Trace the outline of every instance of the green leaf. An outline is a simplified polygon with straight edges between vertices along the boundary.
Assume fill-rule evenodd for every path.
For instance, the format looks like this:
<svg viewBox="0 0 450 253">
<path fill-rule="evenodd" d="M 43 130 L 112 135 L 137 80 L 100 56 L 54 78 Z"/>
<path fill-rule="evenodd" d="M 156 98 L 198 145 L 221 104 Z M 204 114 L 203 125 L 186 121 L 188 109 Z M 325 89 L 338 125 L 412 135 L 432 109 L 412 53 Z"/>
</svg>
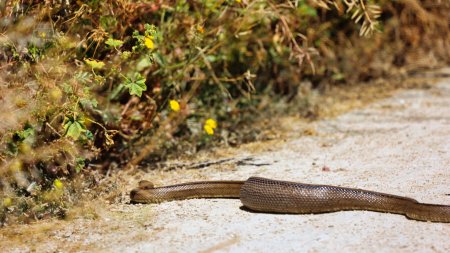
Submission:
<svg viewBox="0 0 450 253">
<path fill-rule="evenodd" d="M 332 79 L 336 81 L 340 81 L 345 80 L 345 75 L 342 73 L 335 73 L 332 75 Z"/>
<path fill-rule="evenodd" d="M 62 87 L 64 92 L 68 94 L 72 94 L 74 93 L 73 88 L 68 82 L 64 82 Z"/>
<path fill-rule="evenodd" d="M 84 59 L 85 63 L 88 65 L 93 69 L 102 69 L 105 65 L 105 63 L 104 62 L 93 59 Z"/>
<path fill-rule="evenodd" d="M 86 126 L 85 128 L 83 120 L 79 119 L 77 119 L 77 120 L 72 117 L 67 117 L 66 115 L 65 119 L 64 128 L 65 132 L 65 136 L 73 138 L 74 140 L 78 140 L 82 133 L 84 133 L 86 130 Z"/>
<path fill-rule="evenodd" d="M 19 138 L 20 141 L 22 141 L 29 137 L 30 136 L 34 134 L 34 129 L 32 128 L 27 128 L 21 131 L 17 131 L 16 134 Z"/>
<path fill-rule="evenodd" d="M 111 28 L 112 29 L 117 26 L 118 21 L 116 19 L 114 16 L 109 16 L 109 15 L 107 16 L 101 16 L 99 20 L 100 25 L 103 29 L 107 31 Z"/>
<path fill-rule="evenodd" d="M 112 100 L 116 99 L 119 95 L 120 94 L 122 93 L 125 87 L 124 83 L 119 84 L 115 89 L 114 87 L 114 90 L 110 93 L 109 98 L 111 100 Z"/>
<path fill-rule="evenodd" d="M 90 140 L 93 140 L 94 138 L 93 133 L 91 131 L 87 130 L 86 129 L 85 134 L 86 138 Z"/>
<path fill-rule="evenodd" d="M 98 103 L 96 99 L 94 98 L 81 98 L 80 100 L 80 104 L 84 107 L 82 108 L 90 108 L 88 107 L 96 108 L 98 105 Z"/>
<path fill-rule="evenodd" d="M 210 62 L 215 62 L 217 60 L 216 56 L 212 55 L 208 55 L 207 57 L 206 55 L 206 59 Z"/>
<path fill-rule="evenodd" d="M 79 82 L 83 84 L 87 84 L 87 83 L 91 82 L 92 77 L 92 73 L 82 71 L 80 72 L 75 73 L 74 78 Z"/>
<path fill-rule="evenodd" d="M 141 59 L 136 65 L 136 69 L 137 71 L 141 71 L 150 66 L 151 66 L 152 62 L 149 58 L 150 57 L 145 57 Z"/>
<path fill-rule="evenodd" d="M 299 9 L 300 14 L 304 15 L 305 16 L 309 16 L 316 17 L 317 15 L 317 10 L 314 8 L 306 4 L 304 4 L 300 6 Z"/>
<path fill-rule="evenodd" d="M 85 159 L 81 157 L 77 157 L 75 161 L 76 165 L 75 163 L 75 170 L 78 174 L 85 166 Z"/>
<path fill-rule="evenodd" d="M 71 123 L 70 122 L 68 126 L 67 124 L 67 129 L 66 136 L 72 137 L 72 138 L 77 140 L 80 136 L 83 131 L 84 130 L 82 125 L 78 122 L 74 121 L 76 122 Z"/>
<path fill-rule="evenodd" d="M 156 33 L 156 26 L 152 24 L 146 24 L 144 25 L 145 31 L 145 35 L 148 36 L 154 36 Z"/>
<path fill-rule="evenodd" d="M 151 59 L 153 60 L 159 65 L 163 67 L 166 65 L 166 64 L 162 56 L 160 55 L 162 54 L 156 53 L 152 53 L 151 55 Z"/>
<path fill-rule="evenodd" d="M 112 38 L 108 38 L 105 43 L 106 44 L 112 47 L 117 48 L 123 45 L 124 42 L 120 40 L 117 40 Z"/>
<path fill-rule="evenodd" d="M 146 84 L 145 83 L 146 79 L 140 74 L 136 72 L 132 78 L 127 78 L 123 84 L 125 87 L 129 89 L 130 96 L 131 95 L 135 95 L 139 97 L 141 97 L 143 91 L 147 90 Z"/>
<path fill-rule="evenodd" d="M 132 53 L 133 52 L 127 51 L 123 51 L 120 56 L 121 58 L 121 59 L 125 60 L 129 58 L 130 58 L 130 57 Z"/>
<path fill-rule="evenodd" d="M 136 39 L 140 42 L 143 42 L 145 38 L 145 37 L 144 35 L 140 35 L 138 31 L 134 31 L 132 35 L 132 37 Z"/>
</svg>

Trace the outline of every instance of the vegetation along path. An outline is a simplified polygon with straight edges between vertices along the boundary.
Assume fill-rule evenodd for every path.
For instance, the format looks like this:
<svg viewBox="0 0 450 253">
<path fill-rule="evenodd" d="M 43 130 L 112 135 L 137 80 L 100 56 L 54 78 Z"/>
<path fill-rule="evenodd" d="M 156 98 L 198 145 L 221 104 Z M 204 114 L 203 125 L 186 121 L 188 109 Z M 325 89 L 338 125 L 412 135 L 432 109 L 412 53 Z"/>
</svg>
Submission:
<svg viewBox="0 0 450 253">
<path fill-rule="evenodd" d="M 166 171 L 156 170 L 119 175 L 118 182 L 122 184 L 123 204 L 106 204 L 102 202 L 87 203 L 80 212 L 85 217 L 66 220 L 43 221 L 35 224 L 2 228 L 0 235 L 0 252 L 25 252 L 34 250 L 38 252 L 76 251 L 125 252 L 328 252 L 332 251 L 349 252 L 450 252 L 450 224 L 412 221 L 400 215 L 361 211 L 351 211 L 312 215 L 282 215 L 254 213 L 241 209 L 242 203 L 236 199 L 198 199 L 147 205 L 127 205 L 127 195 L 140 179 L 152 180 L 157 186 L 199 180 L 244 180 L 251 176 L 261 176 L 269 178 L 367 189 L 415 198 L 421 202 L 450 205 L 450 79 L 445 79 L 427 89 L 403 90 L 390 97 L 330 119 L 307 123 L 302 123 L 292 119 L 284 121 L 285 128 L 289 128 L 292 133 L 308 133 L 299 137 L 243 146 L 237 150 L 227 150 L 222 153 L 222 158 L 235 157 L 206 167 L 196 166 Z M 212 159 L 205 156 L 204 160 Z"/>
</svg>

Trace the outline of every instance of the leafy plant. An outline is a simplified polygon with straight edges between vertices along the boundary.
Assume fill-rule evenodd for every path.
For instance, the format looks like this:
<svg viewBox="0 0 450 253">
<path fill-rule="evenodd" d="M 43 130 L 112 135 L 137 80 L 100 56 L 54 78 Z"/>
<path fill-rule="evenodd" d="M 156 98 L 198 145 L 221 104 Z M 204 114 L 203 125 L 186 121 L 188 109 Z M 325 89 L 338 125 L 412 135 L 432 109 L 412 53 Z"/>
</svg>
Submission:
<svg viewBox="0 0 450 253">
<path fill-rule="evenodd" d="M 105 43 L 105 44 L 115 48 L 116 49 L 122 46 L 124 42 L 120 40 L 117 40 L 112 38 L 108 38 Z"/>
<path fill-rule="evenodd" d="M 125 80 L 124 81 L 121 85 L 122 85 L 126 88 L 128 88 L 130 96 L 131 95 L 135 95 L 139 97 L 143 96 L 142 95 L 142 92 L 147 90 L 147 88 L 146 83 L 145 85 L 146 80 L 142 75 L 138 73 L 134 73 L 131 77 L 127 77 L 123 76 Z"/>
<path fill-rule="evenodd" d="M 74 140 L 78 140 L 84 134 L 89 132 L 86 128 L 84 119 L 80 117 L 70 116 L 65 116 L 64 121 L 64 128 L 65 132 L 64 134 L 65 136 L 73 138 Z"/>
<path fill-rule="evenodd" d="M 254 126 L 255 122 L 289 111 L 290 106 L 297 109 L 295 113 L 313 118 L 317 116 L 316 107 L 305 90 L 324 90 L 334 84 L 352 83 L 403 74 L 416 68 L 427 68 L 433 63 L 449 62 L 450 31 L 446 22 L 450 6 L 444 2 L 420 1 L 307 0 L 291 1 L 144 1 L 101 1 L 57 1 L 49 7 L 38 1 L 8 1 L 0 6 L 3 20 L 0 24 L 0 84 L 0 118 L 0 177 L 0 223 L 22 221 L 49 216 L 63 216 L 68 207 L 77 201 L 80 186 L 74 186 L 78 177 L 86 180 L 90 175 L 132 165 L 137 166 L 145 159 L 150 162 L 194 152 L 216 145 L 234 145 L 264 137 Z"/>
</svg>

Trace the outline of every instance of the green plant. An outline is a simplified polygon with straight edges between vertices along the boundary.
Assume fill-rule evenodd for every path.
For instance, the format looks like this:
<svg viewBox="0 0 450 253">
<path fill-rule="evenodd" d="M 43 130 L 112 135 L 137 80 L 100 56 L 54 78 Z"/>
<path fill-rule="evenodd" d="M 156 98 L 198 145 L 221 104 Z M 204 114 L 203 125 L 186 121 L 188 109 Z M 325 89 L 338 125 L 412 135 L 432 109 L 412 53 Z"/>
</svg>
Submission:
<svg viewBox="0 0 450 253">
<path fill-rule="evenodd" d="M 138 166 L 142 160 L 153 161 L 180 154 L 192 154 L 199 150 L 222 144 L 233 145 L 261 138 L 253 123 L 276 113 L 286 113 L 286 107 L 301 108 L 301 115 L 314 114 L 314 104 L 302 90 L 313 88 L 323 89 L 331 85 L 363 81 L 392 75 L 397 70 L 417 66 L 418 60 L 431 55 L 439 62 L 449 62 L 449 29 L 444 20 L 450 8 L 447 3 L 433 4 L 429 1 L 302 0 L 296 1 L 231 0 L 213 1 L 158 1 L 144 2 L 107 0 L 103 1 L 61 1 L 48 6 L 38 1 L 9 1 L 0 7 L 5 22 L 0 23 L 0 94 L 2 123 L 0 127 L 0 198 L 2 205 L 0 222 L 8 222 L 8 217 L 17 217 L 24 213 L 29 217 L 62 216 L 78 197 L 77 178 L 87 178 L 94 173 L 108 171 L 113 167 Z M 436 48 L 429 38 L 441 46 Z"/>
</svg>

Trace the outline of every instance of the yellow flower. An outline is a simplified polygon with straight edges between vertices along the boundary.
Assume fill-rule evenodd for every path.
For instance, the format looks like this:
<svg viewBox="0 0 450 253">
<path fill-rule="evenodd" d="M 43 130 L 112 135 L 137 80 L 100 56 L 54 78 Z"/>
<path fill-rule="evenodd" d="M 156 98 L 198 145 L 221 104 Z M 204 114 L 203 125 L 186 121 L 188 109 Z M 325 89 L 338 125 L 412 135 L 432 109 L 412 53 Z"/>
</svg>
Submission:
<svg viewBox="0 0 450 253">
<path fill-rule="evenodd" d="M 19 149 L 21 152 L 21 153 L 25 154 L 29 154 L 33 151 L 31 147 L 28 143 L 22 142 L 23 143 L 19 144 Z"/>
<path fill-rule="evenodd" d="M 64 185 L 63 184 L 59 179 L 55 179 L 53 183 L 54 187 L 59 190 L 63 189 Z"/>
<path fill-rule="evenodd" d="M 205 123 L 204 128 L 205 132 L 209 135 L 213 135 L 214 134 L 214 130 L 210 125 L 206 125 Z"/>
<path fill-rule="evenodd" d="M 213 119 L 210 118 L 206 120 L 203 129 L 204 127 L 205 132 L 209 135 L 213 135 L 214 133 L 215 128 L 217 128 L 217 122 Z"/>
<path fill-rule="evenodd" d="M 154 47 L 153 36 L 146 36 L 145 39 L 144 43 L 147 48 L 150 49 L 154 49 L 155 45 Z"/>
<path fill-rule="evenodd" d="M 3 205 L 4 207 L 8 207 L 12 205 L 12 199 L 8 197 L 4 199 L 3 200 Z"/>
<path fill-rule="evenodd" d="M 63 94 L 61 90 L 57 87 L 53 87 L 55 88 L 52 88 L 49 92 L 50 97 L 52 100 L 53 101 L 59 101 L 61 98 Z"/>
<path fill-rule="evenodd" d="M 17 172 L 22 170 L 22 166 L 23 166 L 22 162 L 19 160 L 13 160 L 13 161 L 10 166 L 10 170 L 14 172 Z"/>
<path fill-rule="evenodd" d="M 236 3 L 241 3 L 243 1 L 239 0 L 235 0 Z"/>
<path fill-rule="evenodd" d="M 105 63 L 101 61 L 98 61 L 94 59 L 84 59 L 84 60 L 86 63 L 87 64 L 93 69 L 100 69 L 104 67 L 105 65 Z"/>
<path fill-rule="evenodd" d="M 205 121 L 205 125 L 208 125 L 213 129 L 217 128 L 217 122 L 213 119 L 210 118 Z"/>
<path fill-rule="evenodd" d="M 198 26 L 197 29 L 198 32 L 200 33 L 204 33 L 204 27 L 202 26 Z"/>
<path fill-rule="evenodd" d="M 180 106 L 178 102 L 179 101 L 174 100 L 170 100 L 169 103 L 170 107 L 173 111 L 178 112 L 180 110 Z"/>
</svg>

